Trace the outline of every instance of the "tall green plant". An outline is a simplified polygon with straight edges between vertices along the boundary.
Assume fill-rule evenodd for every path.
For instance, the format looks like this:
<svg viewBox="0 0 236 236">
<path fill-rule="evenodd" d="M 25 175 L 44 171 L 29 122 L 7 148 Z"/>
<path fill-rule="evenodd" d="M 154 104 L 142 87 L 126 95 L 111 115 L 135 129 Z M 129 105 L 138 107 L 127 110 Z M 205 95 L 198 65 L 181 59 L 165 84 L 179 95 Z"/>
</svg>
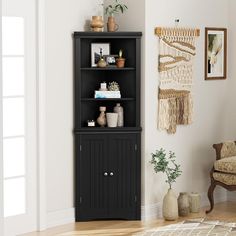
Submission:
<svg viewBox="0 0 236 236">
<path fill-rule="evenodd" d="M 112 6 L 111 4 L 106 7 L 105 8 L 105 14 L 111 16 L 115 15 L 113 14 L 118 14 L 119 12 L 121 13 L 125 13 L 123 12 L 129 8 L 124 4 L 120 3 L 119 0 L 115 0 L 115 2 Z"/>
<path fill-rule="evenodd" d="M 179 177 L 180 176 L 182 172 L 180 169 L 180 165 L 176 164 L 176 157 L 174 152 L 171 151 L 170 150 L 168 158 L 167 156 L 164 149 L 161 148 L 160 150 L 156 150 L 156 152 L 151 154 L 152 156 L 150 163 L 154 165 L 154 170 L 157 174 L 157 172 L 161 172 L 166 174 L 167 179 L 165 182 L 169 184 L 169 188 L 171 189 L 172 188 L 172 184 L 176 182 L 177 177 Z"/>
</svg>

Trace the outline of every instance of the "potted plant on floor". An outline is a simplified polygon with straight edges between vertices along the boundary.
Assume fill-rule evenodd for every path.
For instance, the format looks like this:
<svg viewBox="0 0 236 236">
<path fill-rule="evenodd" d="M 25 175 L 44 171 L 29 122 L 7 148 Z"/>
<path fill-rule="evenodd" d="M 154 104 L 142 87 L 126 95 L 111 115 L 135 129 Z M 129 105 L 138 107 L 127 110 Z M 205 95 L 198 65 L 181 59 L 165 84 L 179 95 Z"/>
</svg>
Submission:
<svg viewBox="0 0 236 236">
<path fill-rule="evenodd" d="M 119 27 L 116 23 L 115 21 L 114 14 L 124 13 L 128 8 L 125 4 L 120 3 L 119 0 L 115 0 L 115 2 L 112 6 L 111 4 L 106 7 L 105 8 L 105 14 L 109 16 L 108 17 L 107 28 L 108 32 L 112 32 L 117 31 Z"/>
<path fill-rule="evenodd" d="M 170 151 L 168 158 L 167 156 L 164 149 L 161 148 L 160 150 L 156 150 L 156 152 L 151 154 L 152 156 L 150 163 L 154 165 L 154 170 L 156 173 L 160 172 L 165 173 L 167 178 L 166 183 L 170 184 L 169 185 L 169 188 L 167 193 L 164 197 L 163 202 L 163 217 L 167 220 L 176 220 L 178 217 L 178 207 L 177 198 L 175 194 L 172 189 L 172 185 L 181 174 L 182 172 L 180 169 L 180 165 L 176 164 L 176 157 L 174 152 Z"/>
</svg>

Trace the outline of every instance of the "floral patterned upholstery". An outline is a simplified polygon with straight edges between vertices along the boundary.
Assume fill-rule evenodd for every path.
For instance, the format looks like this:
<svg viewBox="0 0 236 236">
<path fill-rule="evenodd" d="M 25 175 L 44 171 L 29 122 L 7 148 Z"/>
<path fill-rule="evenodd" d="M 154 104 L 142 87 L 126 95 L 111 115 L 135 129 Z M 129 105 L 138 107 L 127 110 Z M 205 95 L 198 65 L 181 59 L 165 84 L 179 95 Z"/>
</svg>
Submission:
<svg viewBox="0 0 236 236">
<path fill-rule="evenodd" d="M 236 156 L 236 145 L 234 141 L 226 141 L 228 142 L 224 142 L 222 146 L 221 153 L 221 158 L 231 157 L 232 156 Z"/>
<path fill-rule="evenodd" d="M 227 157 L 216 161 L 214 164 L 215 171 L 216 170 L 222 172 L 230 173 L 235 174 L 236 174 L 236 156 L 230 156 L 232 157 Z"/>
<path fill-rule="evenodd" d="M 214 172 L 213 175 L 214 180 L 218 181 L 227 185 L 236 185 L 236 175 L 222 173 L 218 172 Z"/>
</svg>

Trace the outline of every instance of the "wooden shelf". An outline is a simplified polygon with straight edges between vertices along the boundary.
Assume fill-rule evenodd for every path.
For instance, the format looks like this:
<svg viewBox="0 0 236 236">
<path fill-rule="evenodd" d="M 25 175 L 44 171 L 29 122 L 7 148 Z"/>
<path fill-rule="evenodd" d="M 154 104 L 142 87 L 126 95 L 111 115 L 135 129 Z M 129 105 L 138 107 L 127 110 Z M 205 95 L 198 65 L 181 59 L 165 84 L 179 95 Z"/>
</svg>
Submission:
<svg viewBox="0 0 236 236">
<path fill-rule="evenodd" d="M 108 127 L 84 127 L 80 128 L 76 130 L 74 130 L 74 134 L 80 134 L 84 132 L 84 133 L 91 132 L 96 132 L 94 133 L 103 132 L 114 132 L 115 130 L 116 134 L 118 132 L 139 132 L 143 129 L 140 127 L 116 127 L 112 128 Z"/>
<path fill-rule="evenodd" d="M 94 67 L 84 67 L 80 69 L 83 71 L 128 71 L 135 70 L 135 68 L 133 67 L 126 67 L 122 68 L 114 67 L 106 67 L 102 68 Z"/>
<path fill-rule="evenodd" d="M 87 101 L 133 101 L 136 99 L 132 98 L 83 98 L 80 100 L 84 102 Z"/>
</svg>

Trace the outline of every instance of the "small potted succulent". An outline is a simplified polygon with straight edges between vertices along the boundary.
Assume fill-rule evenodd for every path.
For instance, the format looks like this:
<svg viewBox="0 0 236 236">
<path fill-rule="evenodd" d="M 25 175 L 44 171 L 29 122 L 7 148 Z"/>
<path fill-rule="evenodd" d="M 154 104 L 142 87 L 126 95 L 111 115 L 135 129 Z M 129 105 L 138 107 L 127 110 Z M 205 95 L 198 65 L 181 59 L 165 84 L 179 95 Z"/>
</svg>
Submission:
<svg viewBox="0 0 236 236">
<path fill-rule="evenodd" d="M 154 170 L 156 173 L 160 172 L 165 173 L 167 178 L 166 183 L 168 183 L 169 187 L 168 191 L 163 200 L 163 217 L 167 220 L 176 220 L 178 217 L 178 205 L 177 198 L 175 194 L 172 189 L 172 185 L 181 174 L 182 172 L 180 169 L 180 165 L 176 164 L 175 159 L 176 161 L 176 157 L 174 152 L 170 151 L 168 158 L 167 156 L 164 149 L 161 148 L 160 150 L 156 150 L 156 152 L 151 154 L 152 156 L 150 163 L 154 165 Z"/>
<path fill-rule="evenodd" d="M 119 52 L 119 56 L 116 60 L 116 64 L 118 68 L 123 68 L 125 64 L 125 58 L 122 57 L 123 53 L 123 52 L 120 48 Z"/>
<path fill-rule="evenodd" d="M 115 2 L 112 6 L 111 4 L 106 7 L 105 8 L 105 14 L 109 16 L 108 17 L 107 28 L 108 32 L 112 32 L 117 31 L 119 27 L 116 23 L 115 21 L 114 14 L 125 13 L 123 12 L 129 8 L 124 4 L 120 3 L 119 0 L 115 0 Z"/>
</svg>

